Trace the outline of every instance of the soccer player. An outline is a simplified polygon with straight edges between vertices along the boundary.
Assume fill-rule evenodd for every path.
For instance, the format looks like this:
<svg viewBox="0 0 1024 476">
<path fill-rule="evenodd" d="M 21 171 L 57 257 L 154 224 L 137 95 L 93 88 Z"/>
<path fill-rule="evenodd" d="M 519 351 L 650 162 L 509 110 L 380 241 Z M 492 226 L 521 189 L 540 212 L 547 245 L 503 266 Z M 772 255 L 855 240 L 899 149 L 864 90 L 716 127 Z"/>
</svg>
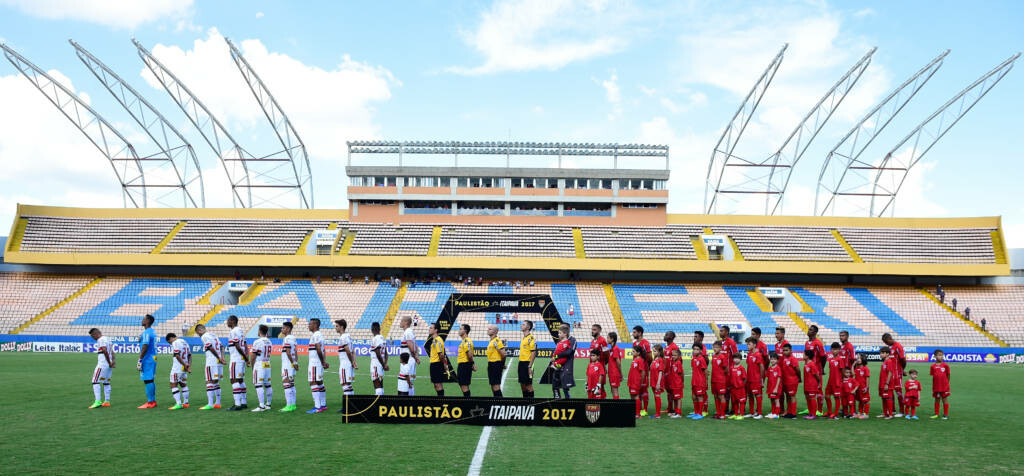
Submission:
<svg viewBox="0 0 1024 476">
<path fill-rule="evenodd" d="M 604 389 L 602 384 L 605 374 L 604 368 L 600 362 L 602 352 L 597 349 L 590 349 L 590 362 L 587 368 L 587 391 L 588 399 L 601 399 L 605 398 Z"/>
<path fill-rule="evenodd" d="M 354 395 L 354 390 L 353 385 L 355 372 L 358 368 L 354 354 L 352 340 L 350 336 L 347 332 L 347 321 L 344 319 L 338 319 L 334 321 L 335 327 L 335 331 L 340 334 L 338 351 L 339 361 L 339 377 L 343 391 L 343 395 Z M 344 407 L 338 411 L 340 412 L 344 411 Z"/>
<path fill-rule="evenodd" d="M 842 383 L 842 398 L 844 406 L 843 411 L 845 418 L 854 418 L 856 414 L 856 402 L 859 389 L 857 379 L 850 368 L 847 367 L 842 369 L 844 377 Z"/>
<path fill-rule="evenodd" d="M 110 386 L 112 371 L 116 364 L 113 349 L 109 338 L 103 336 L 101 331 L 95 327 L 89 330 L 89 336 L 94 339 L 98 361 L 93 374 L 92 383 L 94 394 L 94 403 L 88 408 L 92 409 L 110 406 L 110 398 L 111 388 Z"/>
<path fill-rule="evenodd" d="M 138 407 L 140 409 L 151 409 L 157 407 L 156 398 L 155 376 L 156 366 L 155 358 L 156 352 L 156 336 L 155 332 L 152 328 L 155 319 L 152 315 L 148 314 L 142 318 L 141 324 L 144 328 L 140 338 L 140 352 L 139 359 L 137 363 L 137 369 L 140 373 L 140 379 L 144 384 L 147 401 Z"/>
<path fill-rule="evenodd" d="M 498 330 L 497 326 L 492 324 L 488 326 L 487 333 L 489 337 L 489 341 L 486 353 L 488 361 L 488 378 L 492 391 L 494 397 L 503 397 L 501 387 L 506 355 L 505 346 L 503 342 L 498 337 Z M 563 328 L 569 327 L 563 324 Z M 568 333 L 567 329 L 562 332 Z M 566 388 L 566 393 L 568 393 L 568 388 Z"/>
<path fill-rule="evenodd" d="M 785 337 L 786 329 L 783 327 L 776 327 L 775 331 L 775 335 L 776 343 L 774 347 L 774 352 L 780 359 L 780 363 L 782 362 L 783 354 L 783 349 L 786 344 L 789 344 Z"/>
<path fill-rule="evenodd" d="M 665 343 L 664 353 L 666 359 L 671 359 L 674 351 L 679 349 L 678 345 L 674 341 L 676 337 L 675 332 L 670 330 L 665 333 L 663 339 Z"/>
<path fill-rule="evenodd" d="M 681 400 L 683 396 L 683 389 L 685 381 L 684 372 L 684 365 L 681 356 L 681 350 L 677 348 L 672 351 L 666 375 L 666 384 L 670 400 L 668 410 L 671 418 L 681 418 Z"/>
<path fill-rule="evenodd" d="M 661 419 L 661 396 L 665 387 L 665 374 L 667 365 L 662 345 L 657 344 L 653 346 L 653 359 L 650 365 L 649 379 L 651 391 L 654 395 L 655 413 L 652 418 Z"/>
<path fill-rule="evenodd" d="M 415 333 L 412 326 L 412 318 L 409 316 L 404 316 L 400 322 L 400 326 L 403 331 L 402 344 L 400 350 L 400 354 L 410 354 L 415 362 L 413 366 L 411 375 L 416 376 L 416 366 L 420 365 L 419 349 L 415 341 Z M 415 395 L 415 390 L 413 386 L 409 386 L 409 396 Z M 443 386 L 441 389 L 443 396 Z M 438 386 L 435 382 L 435 388 Z M 431 378 L 433 382 L 433 374 Z"/>
<path fill-rule="evenodd" d="M 622 379 L 621 363 L 624 358 L 624 350 L 617 346 L 618 340 L 618 336 L 616 332 L 609 332 L 608 335 L 609 342 L 608 363 L 606 371 L 608 381 L 610 386 L 613 399 L 619 399 L 619 389 Z"/>
<path fill-rule="evenodd" d="M 771 412 L 765 417 L 769 419 L 778 419 L 782 413 L 782 407 L 780 403 L 780 398 L 783 394 L 782 377 L 782 370 L 779 364 L 779 355 L 772 353 L 769 357 L 769 366 L 766 372 L 767 376 L 767 392 L 771 405 Z"/>
<path fill-rule="evenodd" d="M 326 397 L 324 381 L 324 370 L 329 368 L 329 364 L 326 359 L 326 352 L 324 348 L 324 338 L 320 329 L 321 322 L 319 318 L 310 318 L 307 329 L 312 333 L 308 343 L 308 354 L 307 377 L 313 399 L 313 407 L 305 412 L 309 414 L 321 413 L 326 410 Z"/>
<path fill-rule="evenodd" d="M 870 404 L 871 396 L 869 383 L 870 379 L 870 372 L 866 355 L 862 354 L 858 354 L 856 360 L 857 362 L 855 366 L 854 373 L 857 380 L 858 388 L 859 412 L 858 419 L 864 419 L 869 418 L 868 415 L 870 408 Z"/>
<path fill-rule="evenodd" d="M 238 316 L 232 315 L 227 318 L 227 325 L 230 329 L 228 339 L 228 347 L 230 359 L 229 372 L 229 377 L 232 384 L 234 406 L 228 408 L 228 411 L 238 411 L 243 409 L 247 409 L 247 390 L 244 379 L 247 360 L 245 356 L 247 355 L 245 348 L 246 343 L 243 330 L 238 325 Z"/>
<path fill-rule="evenodd" d="M 764 382 L 763 376 L 765 375 L 765 363 L 764 359 L 767 354 L 766 350 L 763 354 L 759 349 L 757 339 L 752 336 L 746 339 L 746 343 L 748 347 L 746 389 L 746 399 L 750 402 L 749 411 L 742 415 L 746 418 L 751 416 L 755 419 L 762 419 L 762 414 L 763 397 L 762 393 Z"/>
<path fill-rule="evenodd" d="M 711 364 L 711 389 L 716 401 L 716 410 L 715 419 L 725 419 L 727 402 L 726 395 L 728 392 L 728 381 L 730 373 L 730 362 L 729 357 L 723 348 L 722 342 L 717 340 L 712 344 L 713 354 Z"/>
<path fill-rule="evenodd" d="M 204 351 L 205 361 L 205 369 L 206 385 L 208 401 L 207 405 L 200 408 L 200 410 L 209 410 L 221 408 L 221 394 L 220 383 L 223 373 L 223 365 L 226 363 L 224 359 L 220 341 L 215 334 L 207 331 L 206 327 L 202 324 L 195 325 L 195 333 L 200 336 Z"/>
<path fill-rule="evenodd" d="M 518 381 L 521 387 L 522 394 L 524 398 L 534 398 L 533 377 L 533 368 L 537 353 L 535 337 L 531 334 L 534 327 L 533 321 L 525 320 L 521 324 L 521 331 L 523 335 L 520 342 L 519 352 L 518 373 Z"/>
<path fill-rule="evenodd" d="M 477 371 L 474 359 L 473 352 L 474 348 L 473 343 L 469 336 L 471 328 L 469 324 L 461 324 L 459 331 L 459 336 L 461 340 L 458 350 L 457 361 L 457 379 L 464 396 L 467 397 L 471 396 L 470 388 L 473 372 Z M 433 376 L 433 370 L 431 372 Z"/>
<path fill-rule="evenodd" d="M 739 353 L 736 342 L 730 337 L 730 327 L 727 325 L 723 325 L 719 327 L 719 339 L 721 340 L 723 349 L 727 355 L 727 362 L 731 367 L 732 356 Z M 728 391 L 725 396 L 726 400 L 726 411 L 728 416 L 733 416 L 731 401 L 732 391 L 731 380 L 727 380 L 727 387 Z"/>
<path fill-rule="evenodd" d="M 891 354 L 896 360 L 898 372 L 893 375 L 897 378 L 896 386 L 893 387 L 894 395 L 899 405 L 899 411 L 892 416 L 898 418 L 906 412 L 903 391 L 903 384 L 902 379 L 905 374 L 905 370 L 907 365 L 906 355 L 903 347 L 899 342 L 895 341 L 890 333 L 885 333 L 882 337 L 883 343 L 890 348 Z"/>
<path fill-rule="evenodd" d="M 297 348 L 297 338 L 292 334 L 294 326 L 291 321 L 285 321 L 282 325 L 280 336 L 282 340 L 281 355 L 282 370 L 281 374 L 282 378 L 282 386 L 284 391 L 286 402 L 286 406 L 279 411 L 283 412 L 294 412 L 297 408 L 295 382 L 295 375 L 298 369 Z"/>
<path fill-rule="evenodd" d="M 781 368 L 782 382 L 782 402 L 783 408 L 786 412 L 783 416 L 783 418 L 791 419 L 796 418 L 797 403 L 796 398 L 798 387 L 801 381 L 799 362 L 796 357 L 792 355 L 792 347 L 788 342 L 782 345 L 782 358 L 778 361 Z"/>
<path fill-rule="evenodd" d="M 804 419 L 812 420 L 816 419 L 819 412 L 817 406 L 820 400 L 821 388 L 821 371 L 818 365 L 815 350 L 805 349 L 804 354 L 805 360 L 803 373 L 804 385 L 804 391 L 808 409 L 808 413 Z"/>
<path fill-rule="evenodd" d="M 591 329 L 592 333 L 592 340 L 590 346 L 590 350 L 597 349 L 602 353 L 599 362 L 602 366 L 606 366 L 608 362 L 608 356 L 609 350 L 607 340 L 601 335 L 602 327 L 600 324 L 593 324 Z M 607 378 L 607 368 L 606 370 L 603 378 Z M 604 381 L 600 382 L 603 389 L 605 383 Z"/>
<path fill-rule="evenodd" d="M 891 355 L 889 346 L 882 346 L 880 349 L 880 355 L 883 361 L 881 367 L 879 375 L 879 394 L 882 399 L 882 413 L 880 417 L 888 420 L 893 418 L 893 383 L 899 380 L 892 374 L 898 371 L 898 364 L 895 358 Z"/>
<path fill-rule="evenodd" d="M 389 369 L 387 362 L 387 354 L 386 343 L 384 339 L 380 334 L 380 325 L 378 321 L 371 323 L 371 332 L 372 336 L 370 344 L 370 375 L 376 395 L 383 395 L 383 380 L 384 372 Z"/>
<path fill-rule="evenodd" d="M 707 351 L 703 344 L 704 332 L 699 330 L 694 331 L 693 346 L 699 346 L 699 351 L 707 361 L 708 359 Z"/>
<path fill-rule="evenodd" d="M 839 333 L 841 347 L 840 354 L 840 358 L 843 359 L 844 367 L 852 369 L 854 368 L 856 361 L 856 353 L 854 345 L 849 340 L 849 333 L 846 329 Z"/>
<path fill-rule="evenodd" d="M 812 324 L 808 327 L 807 336 L 808 340 L 804 345 L 805 353 L 808 349 L 812 350 L 815 357 L 815 363 L 819 373 L 823 372 L 827 363 L 827 352 L 822 341 L 817 337 L 819 330 L 818 326 Z M 819 390 L 817 405 L 816 407 L 818 411 L 817 416 L 823 416 L 822 411 L 825 405 L 825 397 Z M 807 412 L 800 412 L 802 414 Z"/>
<path fill-rule="evenodd" d="M 845 359 L 841 355 L 842 350 L 839 342 L 833 342 L 830 347 L 831 352 L 827 358 L 828 374 L 828 378 L 825 390 L 825 400 L 827 405 L 827 409 L 825 415 L 826 418 L 837 419 L 843 403 L 843 369 L 847 368 Z"/>
<path fill-rule="evenodd" d="M 950 395 L 950 366 L 944 362 L 944 352 L 940 349 L 936 349 L 933 354 L 934 359 L 936 363 L 930 367 L 930 374 L 932 377 L 932 390 L 934 401 L 934 415 L 930 418 L 935 419 L 939 418 L 940 401 L 941 402 L 943 410 L 943 419 L 948 421 L 949 415 L 949 406 L 948 399 Z"/>
<path fill-rule="evenodd" d="M 755 346 L 757 350 L 762 356 L 761 363 L 766 367 L 769 360 L 769 354 L 767 345 L 761 340 L 762 330 L 758 327 L 753 327 L 751 330 L 751 335 L 750 337 L 754 339 L 756 345 Z M 766 375 L 762 372 L 762 381 Z"/>
<path fill-rule="evenodd" d="M 428 350 L 430 379 L 438 396 L 444 396 L 444 388 L 443 384 L 447 382 L 449 373 L 447 366 L 446 348 L 443 341 L 438 334 L 439 327 L 436 322 L 430 325 L 428 331 L 428 338 L 430 342 Z M 410 384 L 410 396 L 415 394 Z M 415 370 L 407 376 L 415 377 Z M 460 329 L 460 336 L 462 335 L 463 329 Z M 461 358 L 461 349 L 459 357 Z"/>
<path fill-rule="evenodd" d="M 909 371 L 909 378 L 905 384 L 905 404 L 908 411 L 907 412 L 906 419 L 910 419 L 917 420 L 916 409 L 920 403 L 921 384 L 918 380 L 918 371 L 913 369 Z"/>
<path fill-rule="evenodd" d="M 255 412 L 261 412 L 271 410 L 272 397 L 271 364 L 272 344 L 268 337 L 269 327 L 261 324 L 258 329 L 258 338 L 249 349 L 249 364 L 252 368 L 253 383 L 256 389 L 259 405 L 251 411 Z"/>
<path fill-rule="evenodd" d="M 649 363 L 652 359 L 650 343 L 643 337 L 644 331 L 642 326 L 637 325 L 633 328 L 632 335 L 634 339 L 632 361 L 627 381 L 631 398 L 636 402 L 636 417 L 647 416 L 648 400 L 648 395 L 647 391 Z"/>
<path fill-rule="evenodd" d="M 188 376 L 191 370 L 191 353 L 190 348 L 184 339 L 180 339 L 173 333 L 168 333 L 165 337 L 166 342 L 171 346 L 172 352 L 172 366 L 170 372 L 170 387 L 173 398 L 175 402 L 174 406 L 167 408 L 170 410 L 180 410 L 189 406 L 189 390 L 187 382 Z"/>
<path fill-rule="evenodd" d="M 729 373 L 729 380 L 731 392 L 732 410 L 732 414 L 729 418 L 735 420 L 740 420 L 744 419 L 743 412 L 746 406 L 747 385 L 746 379 L 747 371 L 742 365 L 742 355 L 738 353 L 732 355 L 732 361 Z"/>
<path fill-rule="evenodd" d="M 408 353 L 400 354 L 400 367 L 397 384 L 397 395 L 402 396 L 406 396 L 410 395 L 410 390 L 414 384 L 415 374 L 411 372 L 415 365 L 410 358 L 412 356 Z"/>
<path fill-rule="evenodd" d="M 709 362 L 707 356 L 703 353 L 704 347 L 702 343 L 694 343 L 692 346 L 692 352 L 691 367 L 692 371 L 691 382 L 691 392 L 694 408 L 693 412 L 686 417 L 697 420 L 703 419 L 707 411 L 708 379 L 707 371 Z"/>
</svg>

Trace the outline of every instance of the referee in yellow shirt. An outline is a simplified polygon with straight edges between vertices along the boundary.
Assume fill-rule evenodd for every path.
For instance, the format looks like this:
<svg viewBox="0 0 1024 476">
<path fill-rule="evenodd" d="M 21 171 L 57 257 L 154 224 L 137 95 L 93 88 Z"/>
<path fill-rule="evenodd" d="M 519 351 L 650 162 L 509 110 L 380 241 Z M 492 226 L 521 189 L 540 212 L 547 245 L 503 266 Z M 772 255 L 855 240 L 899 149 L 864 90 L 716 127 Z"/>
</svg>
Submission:
<svg viewBox="0 0 1024 476">
<path fill-rule="evenodd" d="M 444 342 L 438 335 L 438 323 L 431 324 L 428 330 L 428 336 L 430 343 L 428 348 L 429 360 L 430 377 L 438 396 L 444 396 L 444 390 L 443 384 L 447 382 L 446 353 Z"/>
<path fill-rule="evenodd" d="M 534 326 L 533 322 L 529 320 L 524 320 L 521 325 L 522 336 L 519 349 L 518 376 L 518 381 L 521 386 L 522 394 L 524 398 L 534 398 L 533 381 L 533 365 L 537 353 L 535 337 L 531 334 Z"/>
<path fill-rule="evenodd" d="M 461 324 L 459 331 L 459 336 L 462 339 L 458 349 L 457 362 L 457 378 L 464 397 L 471 397 L 470 387 L 473 373 L 476 369 L 473 353 L 474 347 L 473 343 L 469 336 L 471 328 L 469 324 Z"/>
<path fill-rule="evenodd" d="M 497 325 L 488 325 L 487 333 L 490 339 L 486 353 L 488 361 L 488 378 L 494 397 L 502 397 L 501 385 L 506 355 L 505 346 L 501 340 L 497 337 L 498 331 Z"/>
</svg>

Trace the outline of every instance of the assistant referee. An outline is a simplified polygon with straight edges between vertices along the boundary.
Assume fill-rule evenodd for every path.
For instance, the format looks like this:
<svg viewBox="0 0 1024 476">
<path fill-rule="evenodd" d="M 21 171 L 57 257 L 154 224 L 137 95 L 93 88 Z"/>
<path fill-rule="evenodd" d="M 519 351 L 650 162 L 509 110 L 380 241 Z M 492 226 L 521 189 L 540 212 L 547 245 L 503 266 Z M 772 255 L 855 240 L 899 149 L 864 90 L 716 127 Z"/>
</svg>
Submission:
<svg viewBox="0 0 1024 476">
<path fill-rule="evenodd" d="M 498 331 L 497 325 L 488 325 L 487 333 L 490 338 L 486 353 L 488 361 L 488 378 L 494 397 L 502 397 L 501 385 L 502 381 L 502 375 L 504 368 L 506 355 L 504 343 L 497 337 Z"/>
<path fill-rule="evenodd" d="M 445 349 L 444 341 L 438 335 L 438 325 L 436 322 L 430 325 L 428 332 L 428 336 L 430 343 L 428 350 L 429 354 L 429 363 L 430 377 L 438 396 L 444 396 L 444 390 L 443 384 L 448 381 L 446 364 Z"/>
<path fill-rule="evenodd" d="M 521 339 L 519 351 L 518 374 L 518 381 L 521 387 L 523 398 L 534 398 L 533 381 L 533 365 L 537 354 L 535 337 L 532 334 L 533 326 L 533 322 L 529 320 L 524 320 L 521 325 L 521 330 L 524 335 Z"/>
<path fill-rule="evenodd" d="M 462 339 L 458 349 L 457 362 L 457 379 L 464 396 L 467 397 L 471 396 L 470 387 L 473 373 L 476 369 L 473 355 L 474 349 L 473 341 L 468 337 L 471 329 L 469 324 L 462 324 L 459 331 L 459 335 Z"/>
</svg>

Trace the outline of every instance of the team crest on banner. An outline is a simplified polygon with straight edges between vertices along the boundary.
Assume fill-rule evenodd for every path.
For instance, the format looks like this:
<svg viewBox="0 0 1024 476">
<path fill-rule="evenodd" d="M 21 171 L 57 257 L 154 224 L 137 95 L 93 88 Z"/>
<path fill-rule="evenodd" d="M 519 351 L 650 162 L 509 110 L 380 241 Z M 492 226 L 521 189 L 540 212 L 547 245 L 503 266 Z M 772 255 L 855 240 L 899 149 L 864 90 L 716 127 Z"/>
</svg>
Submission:
<svg viewBox="0 0 1024 476">
<path fill-rule="evenodd" d="M 600 417 L 600 411 L 601 409 L 600 404 L 588 404 L 585 406 L 586 416 L 588 421 L 593 424 L 597 422 Z"/>
<path fill-rule="evenodd" d="M 540 299 L 537 301 L 539 309 L 540 308 L 543 309 L 546 303 L 546 300 L 542 299 Z"/>
</svg>

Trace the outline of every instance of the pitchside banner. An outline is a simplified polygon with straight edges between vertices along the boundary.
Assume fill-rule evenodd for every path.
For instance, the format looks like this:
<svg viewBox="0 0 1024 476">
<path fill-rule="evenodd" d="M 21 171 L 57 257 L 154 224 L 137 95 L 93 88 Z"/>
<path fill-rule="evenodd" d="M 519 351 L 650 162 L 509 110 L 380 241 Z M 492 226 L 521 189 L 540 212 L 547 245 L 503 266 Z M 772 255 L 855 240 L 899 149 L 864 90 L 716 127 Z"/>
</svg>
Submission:
<svg viewBox="0 0 1024 476">
<path fill-rule="evenodd" d="M 488 397 L 384 396 L 368 395 L 346 396 L 342 415 L 344 423 L 433 424 L 455 424 L 489 426 L 545 426 L 568 427 L 635 427 L 633 400 L 541 399 L 527 399 Z"/>
<path fill-rule="evenodd" d="M 564 323 L 557 309 L 549 295 L 499 294 L 452 294 L 444 306 L 440 315 L 436 321 L 439 327 L 439 334 L 442 339 L 446 340 L 453 324 L 461 312 L 504 313 L 537 313 L 541 315 L 554 341 L 558 342 L 558 327 Z"/>
</svg>

